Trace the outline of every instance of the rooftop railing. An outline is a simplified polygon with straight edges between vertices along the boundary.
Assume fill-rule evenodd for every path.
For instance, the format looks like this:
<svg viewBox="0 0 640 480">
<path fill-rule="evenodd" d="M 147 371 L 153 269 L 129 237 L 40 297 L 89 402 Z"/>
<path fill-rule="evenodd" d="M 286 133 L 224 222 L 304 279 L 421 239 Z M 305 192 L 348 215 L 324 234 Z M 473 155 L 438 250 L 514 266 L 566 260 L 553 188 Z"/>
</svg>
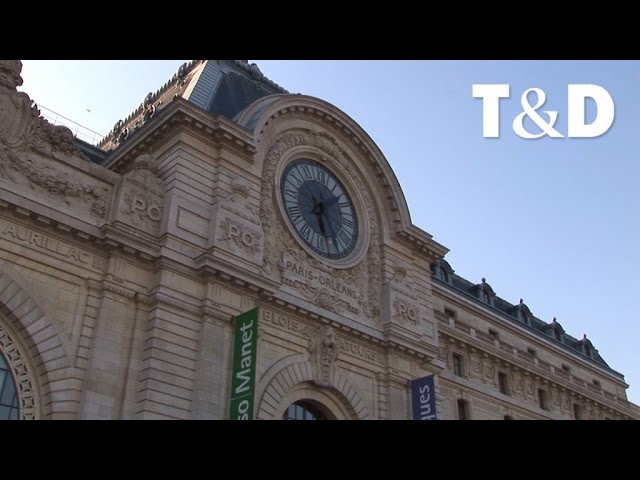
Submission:
<svg viewBox="0 0 640 480">
<path fill-rule="evenodd" d="M 70 129 L 75 137 L 79 138 L 84 141 L 93 145 L 95 145 L 103 139 L 104 135 L 101 134 L 81 125 L 74 121 L 38 103 L 37 107 L 40 111 L 41 116 L 54 125 L 62 125 Z"/>
</svg>

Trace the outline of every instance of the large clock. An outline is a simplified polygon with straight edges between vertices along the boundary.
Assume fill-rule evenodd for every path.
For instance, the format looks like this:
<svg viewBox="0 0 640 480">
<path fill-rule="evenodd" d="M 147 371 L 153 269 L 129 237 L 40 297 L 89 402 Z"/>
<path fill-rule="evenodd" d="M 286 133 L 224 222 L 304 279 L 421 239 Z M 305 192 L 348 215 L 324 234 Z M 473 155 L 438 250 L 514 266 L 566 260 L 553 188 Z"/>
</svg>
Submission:
<svg viewBox="0 0 640 480">
<path fill-rule="evenodd" d="M 358 221 L 354 205 L 342 182 L 325 166 L 315 161 L 307 159 L 299 159 L 291 162 L 284 169 L 280 183 L 280 195 L 288 220 L 300 239 L 316 254 L 329 259 L 342 259 L 347 257 L 353 252 L 358 240 Z"/>
</svg>

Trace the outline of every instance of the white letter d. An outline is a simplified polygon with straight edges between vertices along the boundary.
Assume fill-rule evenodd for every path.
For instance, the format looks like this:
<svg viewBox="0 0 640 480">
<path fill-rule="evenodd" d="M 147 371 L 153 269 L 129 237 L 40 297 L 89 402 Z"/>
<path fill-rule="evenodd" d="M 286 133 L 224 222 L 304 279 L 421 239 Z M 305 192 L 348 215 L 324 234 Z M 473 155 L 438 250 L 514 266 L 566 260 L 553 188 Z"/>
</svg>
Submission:
<svg viewBox="0 0 640 480">
<path fill-rule="evenodd" d="M 615 107 L 614 102 L 607 90 L 600 86 L 592 84 L 570 84 L 568 87 L 568 137 L 581 138 L 590 138 L 597 137 L 607 132 L 613 123 L 615 114 Z M 595 120 L 589 125 L 585 124 L 585 98 L 591 98 L 596 102 L 597 111 Z"/>
</svg>

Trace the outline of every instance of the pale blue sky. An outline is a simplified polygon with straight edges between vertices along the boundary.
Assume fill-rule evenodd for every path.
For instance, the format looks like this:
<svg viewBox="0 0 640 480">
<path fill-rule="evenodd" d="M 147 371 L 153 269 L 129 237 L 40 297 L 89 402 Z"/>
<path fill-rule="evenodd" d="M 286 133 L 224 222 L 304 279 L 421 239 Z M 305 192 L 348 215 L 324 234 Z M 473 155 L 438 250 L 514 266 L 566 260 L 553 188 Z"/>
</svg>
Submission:
<svg viewBox="0 0 640 480">
<path fill-rule="evenodd" d="M 535 315 L 549 323 L 554 316 L 577 339 L 585 333 L 611 367 L 626 376 L 629 400 L 640 403 L 638 299 L 640 292 L 636 276 L 639 270 L 640 165 L 634 146 L 640 130 L 640 61 L 256 61 L 265 75 L 293 93 L 302 93 L 322 98 L 342 109 L 364 128 L 384 153 L 403 188 L 414 223 L 452 251 L 446 257 L 456 272 L 474 283 L 485 276 L 498 295 L 515 304 L 522 297 Z M 184 60 L 161 61 L 24 61 L 23 88 L 35 101 L 102 134 L 108 133 L 116 122 L 133 111 L 150 91 L 155 91 L 171 77 Z M 596 83 L 609 91 L 616 105 L 616 121 L 606 134 L 596 139 L 559 139 L 523 140 L 511 131 L 511 121 L 521 111 L 520 94 L 529 87 L 540 87 L 548 94 L 544 109 L 560 111 L 556 128 L 566 135 L 566 91 L 569 83 Z M 501 139 L 482 138 L 482 102 L 471 97 L 473 83 L 510 83 L 512 99 L 501 101 Z"/>
</svg>

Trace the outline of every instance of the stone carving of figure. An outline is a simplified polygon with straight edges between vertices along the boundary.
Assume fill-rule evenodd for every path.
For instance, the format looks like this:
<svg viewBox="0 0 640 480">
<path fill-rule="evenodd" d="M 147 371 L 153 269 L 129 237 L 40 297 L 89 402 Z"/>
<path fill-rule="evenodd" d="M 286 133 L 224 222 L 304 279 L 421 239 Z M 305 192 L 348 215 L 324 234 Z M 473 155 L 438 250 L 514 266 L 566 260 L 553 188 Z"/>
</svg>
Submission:
<svg viewBox="0 0 640 480">
<path fill-rule="evenodd" d="M 22 63 L 18 60 L 0 60 L 0 88 L 5 88 L 11 90 L 15 90 L 17 87 L 22 85 L 23 81 L 20 75 L 22 68 Z"/>
<path fill-rule="evenodd" d="M 311 361 L 315 371 L 315 383 L 321 386 L 330 386 L 334 363 L 337 358 L 339 351 L 335 330 L 331 326 L 325 325 L 314 335 L 310 336 L 309 341 L 309 349 L 311 356 Z"/>
</svg>

